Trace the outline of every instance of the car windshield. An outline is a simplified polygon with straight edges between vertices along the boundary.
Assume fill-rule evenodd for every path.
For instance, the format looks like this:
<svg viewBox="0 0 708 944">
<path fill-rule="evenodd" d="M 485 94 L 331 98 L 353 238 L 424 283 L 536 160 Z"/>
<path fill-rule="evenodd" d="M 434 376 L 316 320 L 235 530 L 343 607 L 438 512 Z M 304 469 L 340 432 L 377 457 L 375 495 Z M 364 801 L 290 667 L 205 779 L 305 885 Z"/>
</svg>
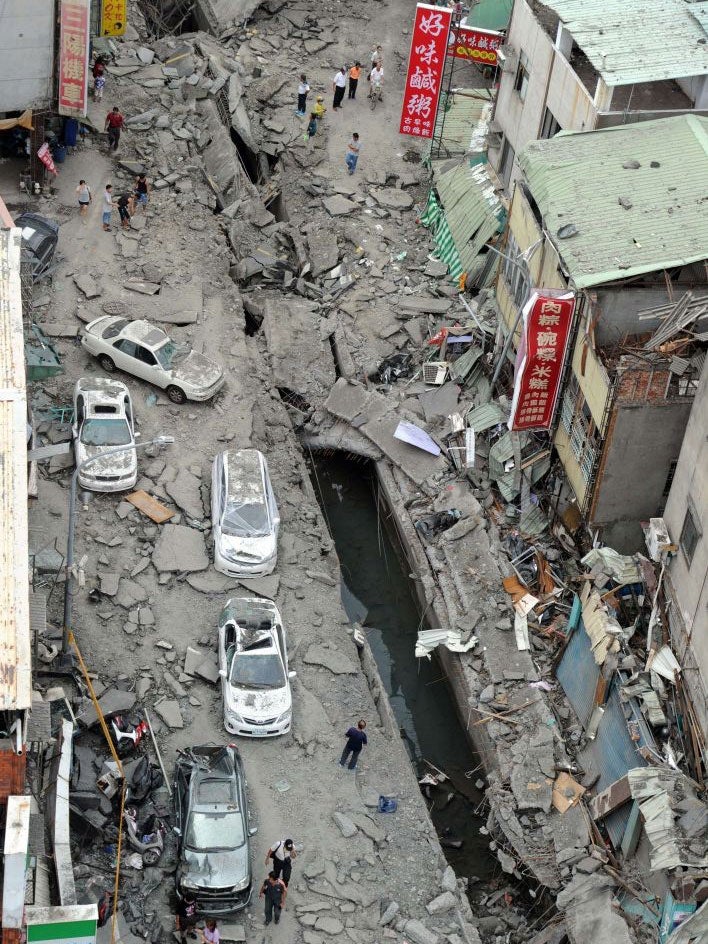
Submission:
<svg viewBox="0 0 708 944">
<path fill-rule="evenodd" d="M 90 418 L 85 421 L 81 430 L 80 440 L 82 444 L 92 446 L 111 446 L 128 445 L 132 442 L 131 432 L 126 420 L 121 418 Z"/>
<path fill-rule="evenodd" d="M 172 340 L 168 340 L 161 346 L 153 351 L 159 363 L 165 370 L 169 370 L 178 362 L 185 357 L 189 350 L 187 346 L 178 344 Z"/>
<path fill-rule="evenodd" d="M 202 851 L 225 849 L 235 849 L 241 846 L 245 841 L 242 815 L 237 809 L 223 812 L 205 812 L 193 811 L 189 818 L 185 839 L 186 844 L 192 849 Z"/>
<path fill-rule="evenodd" d="M 256 537 L 268 535 L 271 530 L 267 507 L 264 501 L 235 504 L 237 503 L 228 503 L 222 518 L 221 529 L 225 535 L 237 537 Z"/>
<path fill-rule="evenodd" d="M 285 676 L 281 660 L 276 653 L 236 653 L 233 659 L 230 675 L 230 683 L 236 687 L 251 689 L 275 689 L 282 688 L 285 684 Z"/>
</svg>

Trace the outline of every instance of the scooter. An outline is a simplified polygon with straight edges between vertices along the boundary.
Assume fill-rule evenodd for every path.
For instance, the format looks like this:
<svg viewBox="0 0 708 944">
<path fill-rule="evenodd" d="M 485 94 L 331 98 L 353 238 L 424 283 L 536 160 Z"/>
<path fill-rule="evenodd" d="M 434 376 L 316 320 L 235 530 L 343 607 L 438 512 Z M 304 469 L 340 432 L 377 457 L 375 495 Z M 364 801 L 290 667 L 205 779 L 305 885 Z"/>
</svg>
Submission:
<svg viewBox="0 0 708 944">
<path fill-rule="evenodd" d="M 144 866 L 154 866 L 160 859 L 164 849 L 164 839 L 166 828 L 164 824 L 155 814 L 151 814 L 142 824 L 138 824 L 138 810 L 134 807 L 127 807 L 124 811 L 124 820 L 126 827 L 128 841 L 131 847 L 141 854 Z"/>
<path fill-rule="evenodd" d="M 130 717 L 118 714 L 110 718 L 110 732 L 119 757 L 124 757 L 133 752 L 149 729 L 145 719 L 137 716 Z"/>
</svg>

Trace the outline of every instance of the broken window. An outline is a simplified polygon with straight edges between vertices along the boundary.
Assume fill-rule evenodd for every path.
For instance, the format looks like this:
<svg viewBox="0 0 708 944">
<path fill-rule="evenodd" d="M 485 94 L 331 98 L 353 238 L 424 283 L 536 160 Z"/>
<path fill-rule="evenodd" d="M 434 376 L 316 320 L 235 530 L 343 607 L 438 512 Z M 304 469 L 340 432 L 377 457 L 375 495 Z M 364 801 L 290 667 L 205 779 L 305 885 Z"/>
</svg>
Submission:
<svg viewBox="0 0 708 944">
<path fill-rule="evenodd" d="M 701 533 L 699 529 L 692 508 L 687 508 L 681 533 L 680 540 L 680 546 L 686 558 L 687 563 L 690 568 L 693 558 Z"/>
<path fill-rule="evenodd" d="M 539 137 L 542 139 L 548 139 L 553 137 L 561 130 L 561 126 L 548 107 L 545 111 Z"/>
<path fill-rule="evenodd" d="M 523 258 L 521 250 L 512 232 L 510 232 L 508 238 L 502 263 L 502 274 L 508 288 L 509 293 L 512 297 L 516 306 L 520 308 L 524 305 L 530 295 L 530 275 L 526 262 Z"/>
<path fill-rule="evenodd" d="M 529 82 L 529 64 L 527 55 L 521 50 L 514 83 L 514 90 L 518 92 L 521 102 L 525 101 Z"/>
<path fill-rule="evenodd" d="M 505 135 L 502 148 L 499 169 L 499 176 L 505 188 L 508 188 L 515 158 L 515 150 L 510 144 L 508 139 Z"/>
</svg>

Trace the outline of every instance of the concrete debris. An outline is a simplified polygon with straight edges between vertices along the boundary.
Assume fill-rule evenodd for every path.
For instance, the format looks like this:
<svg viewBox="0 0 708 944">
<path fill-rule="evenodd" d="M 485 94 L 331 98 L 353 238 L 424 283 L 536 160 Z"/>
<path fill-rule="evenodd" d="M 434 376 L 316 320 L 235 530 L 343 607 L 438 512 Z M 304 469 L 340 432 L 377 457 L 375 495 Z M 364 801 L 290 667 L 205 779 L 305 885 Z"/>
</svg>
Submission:
<svg viewBox="0 0 708 944">
<path fill-rule="evenodd" d="M 303 657 L 303 662 L 309 665 L 313 665 L 326 668 L 332 673 L 336 675 L 345 674 L 356 674 L 357 669 L 347 656 L 337 649 L 327 647 L 318 643 L 309 647 Z"/>
<path fill-rule="evenodd" d="M 154 708 L 156 712 L 168 727 L 172 729 L 182 729 L 184 726 L 184 721 L 180 709 L 179 704 L 176 700 L 168 699 L 164 699 L 155 704 Z"/>
<path fill-rule="evenodd" d="M 345 838 L 350 838 L 356 835 L 358 831 L 357 827 L 349 817 L 339 812 L 335 812 L 332 817 Z"/>
<path fill-rule="evenodd" d="M 458 906 L 458 901 L 456 895 L 449 891 L 445 891 L 426 905 L 426 909 L 430 915 L 440 914 L 449 911 Z"/>
<path fill-rule="evenodd" d="M 200 532 L 185 526 L 166 524 L 160 532 L 152 557 L 152 562 L 158 572 L 175 573 L 180 573 L 206 570 L 209 563 L 203 537 Z"/>
</svg>

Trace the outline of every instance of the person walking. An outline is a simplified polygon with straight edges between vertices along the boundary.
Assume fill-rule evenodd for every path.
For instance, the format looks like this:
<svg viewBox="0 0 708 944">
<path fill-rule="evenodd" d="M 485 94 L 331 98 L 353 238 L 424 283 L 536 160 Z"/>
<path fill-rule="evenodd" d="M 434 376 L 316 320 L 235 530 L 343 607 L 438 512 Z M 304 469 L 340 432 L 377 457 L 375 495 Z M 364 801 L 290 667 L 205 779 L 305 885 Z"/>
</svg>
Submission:
<svg viewBox="0 0 708 944">
<path fill-rule="evenodd" d="M 111 184 L 107 184 L 105 187 L 102 200 L 102 221 L 104 231 L 111 231 L 111 225 L 110 227 L 113 206 L 114 206 Z"/>
<path fill-rule="evenodd" d="M 94 77 L 94 100 L 98 102 L 102 101 L 104 89 L 106 84 L 105 74 L 101 74 Z"/>
<path fill-rule="evenodd" d="M 135 199 L 145 213 L 148 202 L 149 190 L 150 190 L 146 174 L 143 172 L 136 177 L 135 186 Z"/>
<path fill-rule="evenodd" d="M 117 203 L 121 224 L 123 228 L 130 228 L 130 220 L 134 211 L 134 206 L 133 195 L 124 192 L 118 199 Z"/>
<path fill-rule="evenodd" d="M 368 743 L 367 736 L 365 732 L 366 725 L 366 721 L 362 719 L 357 722 L 357 727 L 350 727 L 345 734 L 347 741 L 344 748 L 339 762 L 340 766 L 345 767 L 348 757 L 351 755 L 348 766 L 349 771 L 355 770 L 362 748 Z"/>
<path fill-rule="evenodd" d="M 361 73 L 361 63 L 358 61 L 350 68 L 348 78 L 348 98 L 351 100 L 355 100 L 358 83 Z"/>
<path fill-rule="evenodd" d="M 212 918 L 208 918 L 205 922 L 205 927 L 200 929 L 202 944 L 220 944 L 220 933 L 218 929 L 216 920 Z"/>
<path fill-rule="evenodd" d="M 273 869 L 276 879 L 280 878 L 282 873 L 282 880 L 287 887 L 290 880 L 292 868 L 292 861 L 297 855 L 294 845 L 293 840 L 289 839 L 281 839 L 270 847 L 265 858 L 265 865 L 268 865 L 272 859 Z"/>
<path fill-rule="evenodd" d="M 377 45 L 372 48 L 370 59 L 372 67 L 377 63 L 382 66 L 383 64 L 383 50 L 381 45 Z"/>
<path fill-rule="evenodd" d="M 348 145 L 345 157 L 345 161 L 350 175 L 354 174 L 358 161 L 360 146 L 358 133 L 354 132 Z"/>
<path fill-rule="evenodd" d="M 85 180 L 81 179 L 76 189 L 81 216 L 85 216 L 92 199 L 91 191 Z"/>
<path fill-rule="evenodd" d="M 317 116 L 318 121 L 322 119 L 327 109 L 324 103 L 324 97 L 321 95 L 317 96 L 315 107 L 314 105 L 313 109 L 313 113 Z"/>
<path fill-rule="evenodd" d="M 196 922 L 196 902 L 193 896 L 189 893 L 185 893 L 183 897 L 178 903 L 176 911 L 176 927 L 180 937 L 181 944 L 187 944 L 186 940 L 187 936 L 196 940 L 196 933 L 194 929 Z"/>
<path fill-rule="evenodd" d="M 305 136 L 305 140 L 309 142 L 314 135 L 316 134 L 318 125 L 318 121 L 316 113 L 313 111 L 310 116 L 310 119 L 308 123 Z"/>
<path fill-rule="evenodd" d="M 333 90 L 334 94 L 333 103 L 333 110 L 335 111 L 340 109 L 346 87 L 347 79 L 346 69 L 343 65 L 333 78 Z"/>
<path fill-rule="evenodd" d="M 121 131 L 125 126 L 124 119 L 118 107 L 114 106 L 111 112 L 107 115 L 104 128 L 108 133 L 109 150 L 117 151 L 120 139 Z"/>
<path fill-rule="evenodd" d="M 295 113 L 300 117 L 304 117 L 306 112 L 306 102 L 307 96 L 310 90 L 310 87 L 306 80 L 306 76 L 304 73 L 300 75 L 300 81 L 298 87 L 298 105 Z"/>
<path fill-rule="evenodd" d="M 280 879 L 276 878 L 275 872 L 270 871 L 259 892 L 259 898 L 264 898 L 265 912 L 265 926 L 269 925 L 273 919 L 275 924 L 279 924 L 282 909 L 284 909 L 287 896 L 287 888 L 284 882 Z"/>
</svg>

